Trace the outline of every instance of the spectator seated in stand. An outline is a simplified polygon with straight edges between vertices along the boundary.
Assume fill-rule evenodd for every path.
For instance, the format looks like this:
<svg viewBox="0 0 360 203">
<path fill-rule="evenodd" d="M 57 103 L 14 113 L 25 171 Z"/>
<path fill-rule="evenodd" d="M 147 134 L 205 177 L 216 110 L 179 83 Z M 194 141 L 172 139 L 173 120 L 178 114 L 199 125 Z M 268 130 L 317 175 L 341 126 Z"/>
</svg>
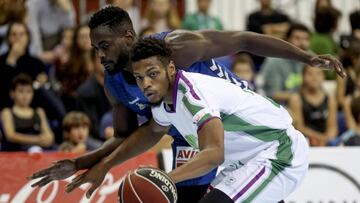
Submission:
<svg viewBox="0 0 360 203">
<path fill-rule="evenodd" d="M 336 31 L 338 27 L 338 21 L 341 16 L 341 12 L 337 9 L 332 6 L 331 1 L 327 0 L 317 0 L 315 8 L 315 14 L 314 25 L 315 31 L 312 35 L 310 43 L 310 48 L 314 53 L 319 54 L 327 54 L 336 55 L 339 50 L 339 44 L 335 40 L 333 35 Z"/>
<path fill-rule="evenodd" d="M 155 32 L 161 32 L 173 30 L 181 27 L 181 22 L 176 10 L 172 7 L 171 0 L 149 0 L 151 1 L 147 1 L 145 14 L 143 19 L 142 20 L 141 25 L 141 29 L 151 26 L 155 29 Z"/>
<path fill-rule="evenodd" d="M 234 73 L 240 78 L 248 82 L 248 88 L 254 91 L 256 91 L 255 76 L 254 70 L 254 66 L 253 62 L 251 58 L 248 54 L 244 53 L 243 53 L 236 55 L 234 61 L 231 67 L 232 72 Z"/>
<path fill-rule="evenodd" d="M 323 87 L 324 77 L 324 73 L 322 70 L 306 65 L 303 71 L 303 82 L 300 91 L 292 95 L 290 99 L 289 106 L 291 112 L 294 120 L 294 126 L 307 137 L 311 146 L 326 146 L 328 142 L 336 138 L 338 131 L 336 116 L 337 114 L 337 106 L 335 98 L 324 91 Z"/>
<path fill-rule="evenodd" d="M 73 4 L 71 0 L 27 0 L 26 4 L 29 16 L 28 23 L 31 33 L 32 42 L 34 43 L 34 50 L 33 54 L 37 56 L 41 55 L 43 51 L 47 51 L 51 50 L 60 43 L 62 31 L 67 28 L 75 26 L 75 9 L 73 8 Z"/>
<path fill-rule="evenodd" d="M 197 0 L 198 11 L 195 13 L 190 14 L 186 15 L 185 19 L 182 24 L 182 28 L 189 30 L 197 30 L 210 29 L 223 30 L 223 26 L 219 18 L 212 16 L 209 14 L 209 10 L 212 0 Z"/>
<path fill-rule="evenodd" d="M 67 63 L 63 66 L 56 69 L 56 76 L 61 85 L 60 92 L 61 99 L 65 107 L 67 112 L 69 112 L 78 109 L 78 104 L 76 91 L 89 77 L 93 71 L 93 61 L 91 52 L 92 48 L 89 33 L 90 35 L 90 28 L 86 25 L 80 25 L 75 29 L 73 39 L 73 44 L 71 50 L 70 57 Z"/>
<path fill-rule="evenodd" d="M 343 133 L 341 137 L 342 139 L 343 144 L 346 146 L 360 146 L 360 96 L 359 96 L 352 99 L 350 105 L 351 112 L 351 116 L 354 120 L 353 119 L 353 124 L 352 129 L 348 130 L 347 132 Z"/>
<path fill-rule="evenodd" d="M 62 123 L 64 142 L 61 144 L 59 149 L 60 151 L 76 153 L 84 153 L 89 150 L 93 150 L 101 145 L 101 143 L 97 143 L 92 140 L 89 136 L 91 122 L 87 115 L 81 112 L 76 111 L 72 111 L 65 116 Z"/>
<path fill-rule="evenodd" d="M 263 89 L 266 95 L 274 100 L 279 103 L 286 106 L 290 97 L 293 92 L 298 90 L 299 86 L 301 85 L 302 75 L 303 63 L 291 60 L 284 59 L 278 58 L 266 58 L 262 66 L 261 75 L 264 81 L 263 85 Z M 309 29 L 305 26 L 301 24 L 297 24 L 293 23 L 290 27 L 286 35 L 286 40 L 290 43 L 299 48 L 305 51 L 307 51 L 309 47 L 310 34 Z"/>
<path fill-rule="evenodd" d="M 14 78 L 10 94 L 14 102 L 13 108 L 4 108 L 1 114 L 4 130 L 4 138 L 2 141 L 2 151 L 34 151 L 43 150 L 40 148 L 47 148 L 51 147 L 54 141 L 54 136 L 48 125 L 48 122 L 44 111 L 41 107 L 35 109 L 30 106 L 34 93 L 31 77 L 24 74 L 20 74 Z"/>
<path fill-rule="evenodd" d="M 9 24 L 8 31 L 6 37 L 7 42 L 9 46 L 9 51 L 4 54 L 0 56 L 0 85 L 1 89 L 0 94 L 0 109 L 12 106 L 12 102 L 8 94 L 11 87 L 12 81 L 13 78 L 20 73 L 24 73 L 28 75 L 36 82 L 40 85 L 47 83 L 47 76 L 45 72 L 45 65 L 38 59 L 34 57 L 29 54 L 30 35 L 27 26 L 22 22 L 14 22 Z"/>
</svg>

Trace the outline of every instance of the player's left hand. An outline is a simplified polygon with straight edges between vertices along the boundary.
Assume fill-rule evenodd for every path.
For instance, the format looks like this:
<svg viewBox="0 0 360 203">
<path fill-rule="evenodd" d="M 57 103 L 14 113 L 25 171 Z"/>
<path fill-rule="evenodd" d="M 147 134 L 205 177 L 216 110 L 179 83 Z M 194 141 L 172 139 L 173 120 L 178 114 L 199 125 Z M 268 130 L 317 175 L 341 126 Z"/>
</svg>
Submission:
<svg viewBox="0 0 360 203">
<path fill-rule="evenodd" d="M 343 78 L 347 77 L 344 69 L 340 61 L 333 56 L 329 55 L 319 55 L 312 58 L 311 57 L 310 64 L 311 66 L 316 67 L 322 68 L 326 70 L 335 70 L 337 74 Z"/>
<path fill-rule="evenodd" d="M 83 173 L 74 178 L 71 183 L 69 183 L 66 187 L 66 192 L 69 193 L 73 191 L 76 188 L 82 185 L 82 184 L 89 183 L 91 184 L 91 186 L 86 193 L 86 198 L 90 198 L 92 194 L 102 183 L 104 179 L 106 174 L 106 173 L 110 170 L 105 167 L 104 163 L 100 161 L 100 162 L 95 165 L 94 166 Z"/>
</svg>

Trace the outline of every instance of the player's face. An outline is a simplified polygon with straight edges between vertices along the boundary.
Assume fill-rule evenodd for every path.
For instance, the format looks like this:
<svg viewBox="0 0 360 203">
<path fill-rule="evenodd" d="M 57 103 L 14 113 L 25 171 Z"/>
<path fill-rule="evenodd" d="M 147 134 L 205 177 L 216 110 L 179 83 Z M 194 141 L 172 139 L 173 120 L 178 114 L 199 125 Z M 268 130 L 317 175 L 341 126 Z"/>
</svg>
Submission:
<svg viewBox="0 0 360 203">
<path fill-rule="evenodd" d="M 97 52 L 100 58 L 102 64 L 107 71 L 111 74 L 116 74 L 120 70 L 128 67 L 130 62 L 129 56 L 132 44 L 134 43 L 135 38 L 130 31 L 126 35 L 121 35 L 115 31 L 111 30 L 108 26 L 100 26 L 91 30 L 90 33 L 91 44 Z"/>
<path fill-rule="evenodd" d="M 162 102 L 167 95 L 172 93 L 169 92 L 170 82 L 169 75 L 174 75 L 175 69 L 176 68 L 172 65 L 172 61 L 166 68 L 158 58 L 154 56 L 149 58 L 138 61 L 132 64 L 133 74 L 136 80 L 137 84 L 140 88 L 151 104 L 156 105 Z"/>
</svg>

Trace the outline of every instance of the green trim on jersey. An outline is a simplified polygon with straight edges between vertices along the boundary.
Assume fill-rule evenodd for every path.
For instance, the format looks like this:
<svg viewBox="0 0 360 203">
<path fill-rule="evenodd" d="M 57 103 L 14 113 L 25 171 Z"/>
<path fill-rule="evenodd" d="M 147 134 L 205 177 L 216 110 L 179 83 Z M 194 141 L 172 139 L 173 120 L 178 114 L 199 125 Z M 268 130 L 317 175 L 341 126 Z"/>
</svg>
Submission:
<svg viewBox="0 0 360 203">
<path fill-rule="evenodd" d="M 180 90 L 185 96 L 186 92 L 186 87 L 182 84 L 181 84 L 179 80 L 178 86 L 178 90 Z"/>
<path fill-rule="evenodd" d="M 286 135 L 286 130 L 280 129 L 273 129 L 266 126 L 256 126 L 249 123 L 240 118 L 235 115 L 228 115 L 221 112 L 221 118 L 223 122 L 224 130 L 231 132 L 238 131 L 242 131 L 262 141 L 267 142 L 278 141 L 279 145 L 278 150 L 276 155 L 277 161 L 281 161 L 284 166 L 291 166 L 291 160 L 293 159 L 293 155 L 291 149 L 292 142 L 290 138 Z"/>
<path fill-rule="evenodd" d="M 186 141 L 187 141 L 189 145 L 195 149 L 199 149 L 197 137 L 191 134 L 189 135 L 185 135 L 184 137 Z"/>
<path fill-rule="evenodd" d="M 184 98 L 183 96 L 182 100 L 186 108 L 192 115 L 193 116 L 195 116 L 196 113 L 203 109 L 203 107 L 195 105 L 191 103 L 190 102 L 186 96 L 184 94 Z"/>
<path fill-rule="evenodd" d="M 293 154 L 291 149 L 292 143 L 290 137 L 286 134 L 286 130 L 280 129 L 274 129 L 264 126 L 256 126 L 249 123 L 240 118 L 235 115 L 228 115 L 221 112 L 221 116 L 223 123 L 225 132 L 226 131 L 232 132 L 237 131 L 242 131 L 262 141 L 267 142 L 278 141 L 279 144 L 276 155 L 276 159 L 270 159 L 272 167 L 271 172 L 267 178 L 263 181 L 247 199 L 242 202 L 250 202 L 270 183 L 273 178 L 287 167 L 291 166 L 291 162 L 293 158 Z"/>
</svg>

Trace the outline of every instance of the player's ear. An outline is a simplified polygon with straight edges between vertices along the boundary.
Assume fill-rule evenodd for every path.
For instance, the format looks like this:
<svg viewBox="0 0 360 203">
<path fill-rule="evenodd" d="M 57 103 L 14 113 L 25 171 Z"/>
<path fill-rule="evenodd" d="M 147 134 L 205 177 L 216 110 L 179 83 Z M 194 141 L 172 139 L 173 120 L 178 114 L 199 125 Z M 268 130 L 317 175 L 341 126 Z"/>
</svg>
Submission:
<svg viewBox="0 0 360 203">
<path fill-rule="evenodd" d="M 129 31 L 127 31 L 125 35 L 125 40 L 126 38 L 127 43 L 132 44 L 134 41 L 135 36 L 134 36 L 133 32 Z"/>
<path fill-rule="evenodd" d="M 175 65 L 173 61 L 170 61 L 170 62 L 167 69 L 169 77 L 170 76 L 171 77 L 176 75 L 176 70 Z"/>
</svg>

